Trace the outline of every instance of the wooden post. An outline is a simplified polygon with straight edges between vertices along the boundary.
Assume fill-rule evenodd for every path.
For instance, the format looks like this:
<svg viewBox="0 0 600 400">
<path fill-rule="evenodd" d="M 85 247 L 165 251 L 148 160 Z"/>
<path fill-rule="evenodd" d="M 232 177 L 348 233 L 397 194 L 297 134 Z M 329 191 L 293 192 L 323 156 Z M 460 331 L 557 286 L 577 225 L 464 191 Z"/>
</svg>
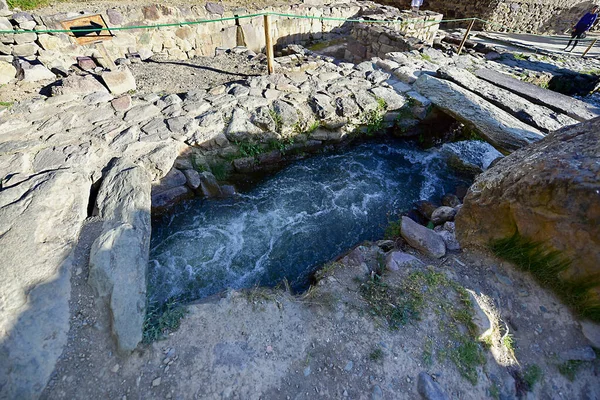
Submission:
<svg viewBox="0 0 600 400">
<path fill-rule="evenodd" d="M 267 61 L 268 73 L 269 75 L 274 73 L 274 56 L 272 39 L 271 34 L 271 25 L 270 14 L 265 14 L 264 17 L 264 27 L 266 43 L 266 49 Z"/>
<path fill-rule="evenodd" d="M 589 51 L 593 48 L 598 40 L 596 37 L 596 40 L 595 38 L 584 52 L 581 57 L 585 57 Z"/>
<path fill-rule="evenodd" d="M 458 51 L 458 55 L 460 55 L 465 44 L 467 40 L 471 30 L 473 28 L 475 21 L 475 19 L 473 19 L 470 24 L 460 44 Z"/>
</svg>

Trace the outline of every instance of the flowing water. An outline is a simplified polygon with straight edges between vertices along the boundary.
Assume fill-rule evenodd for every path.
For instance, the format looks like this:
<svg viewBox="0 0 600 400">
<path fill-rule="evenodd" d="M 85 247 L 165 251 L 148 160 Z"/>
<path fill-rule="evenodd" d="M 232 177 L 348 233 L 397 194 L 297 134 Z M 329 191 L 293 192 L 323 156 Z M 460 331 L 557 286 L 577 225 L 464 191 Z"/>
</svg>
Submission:
<svg viewBox="0 0 600 400">
<path fill-rule="evenodd" d="M 259 285 L 273 286 L 286 279 L 297 291 L 307 287 L 310 274 L 319 266 L 362 241 L 380 239 L 390 219 L 399 212 L 411 209 L 415 201 L 431 199 L 438 201 L 443 194 L 454 192 L 457 185 L 468 186 L 471 182 L 466 178 L 458 176 L 445 164 L 448 151 L 462 155 L 471 163 L 485 167 L 499 154 L 484 142 L 458 142 L 427 150 L 423 150 L 404 142 L 366 143 L 337 154 L 322 155 L 298 162 L 265 179 L 249 191 L 234 198 L 214 200 L 195 199 L 181 204 L 169 215 L 154 223 L 152 236 L 148 286 L 150 301 L 161 304 L 172 298 L 188 301 L 208 296 L 229 288 L 241 288 Z"/>
</svg>

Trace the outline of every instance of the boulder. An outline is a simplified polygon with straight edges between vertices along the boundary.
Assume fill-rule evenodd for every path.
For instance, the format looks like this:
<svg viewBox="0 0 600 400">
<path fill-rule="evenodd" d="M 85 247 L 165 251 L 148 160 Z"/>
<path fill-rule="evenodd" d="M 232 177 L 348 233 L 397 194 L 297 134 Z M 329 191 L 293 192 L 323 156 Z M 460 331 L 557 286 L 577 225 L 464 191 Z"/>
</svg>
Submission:
<svg viewBox="0 0 600 400">
<path fill-rule="evenodd" d="M 34 43 L 23 43 L 25 44 L 21 44 L 13 46 L 12 54 L 16 57 L 27 57 L 36 55 L 40 49 L 38 45 Z"/>
<path fill-rule="evenodd" d="M 0 380 L 2 398 L 39 398 L 67 341 L 69 326 L 70 274 L 74 262 L 73 251 L 83 222 L 87 216 L 87 206 L 91 182 L 84 175 L 65 170 L 40 173 L 0 191 L 0 247 L 2 255 L 0 259 L 0 290 L 2 300 L 0 307 Z"/>
<path fill-rule="evenodd" d="M 188 186 L 189 187 L 193 190 L 197 190 L 201 185 L 201 181 L 199 173 L 196 170 L 192 169 L 186 169 L 182 171 L 186 178 L 186 182 Z"/>
<path fill-rule="evenodd" d="M 444 241 L 444 242 L 448 251 L 457 251 L 461 250 L 461 248 L 460 244 L 456 238 L 455 232 L 451 232 L 447 230 L 443 230 L 437 233 L 440 235 Z"/>
<path fill-rule="evenodd" d="M 128 95 L 124 95 L 119 97 L 112 100 L 111 103 L 112 106 L 116 112 L 125 112 L 132 108 L 132 101 L 131 96 Z"/>
<path fill-rule="evenodd" d="M 564 114 L 558 113 L 546 107 L 531 102 L 516 94 L 478 78 L 466 70 L 453 67 L 447 67 L 439 70 L 437 74 L 446 79 L 452 80 L 463 87 L 473 91 L 482 97 L 520 120 L 545 132 L 553 131 L 565 127 L 580 122 Z"/>
<path fill-rule="evenodd" d="M 71 75 L 61 80 L 60 85 L 52 87 L 52 96 L 67 95 L 79 95 L 84 96 L 96 92 L 103 92 L 108 93 L 108 90 L 96 79 L 91 75 L 80 76 L 78 75 Z"/>
<path fill-rule="evenodd" d="M 600 110 L 599 108 L 571 97 L 549 90 L 540 87 L 530 83 L 521 81 L 510 76 L 490 69 L 480 69 L 474 72 L 476 76 L 489 82 L 497 86 L 504 88 L 525 98 L 534 103 L 542 105 L 560 113 L 565 114 L 579 121 L 583 121 L 588 120 L 600 115 Z"/>
<path fill-rule="evenodd" d="M 179 186 L 174 188 L 163 191 L 152 195 L 152 205 L 153 209 L 163 209 L 169 207 L 182 200 L 190 196 L 191 194 L 190 190 L 185 186 Z"/>
<path fill-rule="evenodd" d="M 37 65 L 33 65 L 28 68 L 22 69 L 22 80 L 26 82 L 35 82 L 45 80 L 52 80 L 56 79 L 56 75 L 43 65 L 39 64 Z"/>
<path fill-rule="evenodd" d="M 426 255 L 436 258 L 442 258 L 446 253 L 446 246 L 442 237 L 435 232 L 415 222 L 411 219 L 404 216 L 401 221 L 401 235 L 409 245 Z"/>
<path fill-rule="evenodd" d="M 462 246 L 486 246 L 493 240 L 510 237 L 517 232 L 524 237 L 547 243 L 550 248 L 558 250 L 573 261 L 568 275 L 584 278 L 600 272 L 600 203 L 598 196 L 600 189 L 600 117 L 590 121 L 554 132 L 541 141 L 518 151 L 500 160 L 478 177 L 467 193 L 462 207 L 456 217 L 457 236 Z"/>
<path fill-rule="evenodd" d="M 144 169 L 123 159 L 115 162 L 102 182 L 97 198 L 96 206 L 100 217 L 104 220 L 102 232 L 93 244 L 90 255 L 90 269 L 88 282 L 98 295 L 109 304 L 111 319 L 111 328 L 120 352 L 127 353 L 133 351 L 142 340 L 143 323 L 145 318 L 146 292 L 146 273 L 149 257 L 151 227 L 150 222 L 151 197 L 150 178 Z"/>
<path fill-rule="evenodd" d="M 203 195 L 208 198 L 218 197 L 222 196 L 222 192 L 220 187 L 214 175 L 210 172 L 205 171 L 199 174 L 200 180 L 200 187 Z"/>
<path fill-rule="evenodd" d="M 152 194 L 158 193 L 181 186 L 185 185 L 187 180 L 183 172 L 177 169 L 173 168 L 167 175 L 160 179 L 159 183 L 152 186 Z"/>
<path fill-rule="evenodd" d="M 423 371 L 424 372 L 419 373 L 417 380 L 417 390 L 423 399 L 428 400 L 448 400 L 447 395 L 443 391 L 438 383 L 434 381 L 431 377 L 427 372 Z"/>
<path fill-rule="evenodd" d="M 407 253 L 400 251 L 395 251 L 388 254 L 386 258 L 386 268 L 390 271 L 398 271 L 402 269 L 419 267 L 424 265 L 420 260 L 413 256 Z"/>
<path fill-rule="evenodd" d="M 441 225 L 448 221 L 452 221 L 455 217 L 456 211 L 453 207 L 443 206 L 434 210 L 430 218 L 434 225 Z"/>
<path fill-rule="evenodd" d="M 478 133 L 498 149 L 503 152 L 510 152 L 541 139 L 545 136 L 537 129 L 525 124 L 509 114 L 473 93 L 451 82 L 443 80 L 427 75 L 423 75 L 414 83 L 414 89 L 429 99 L 438 107 Z"/>
<path fill-rule="evenodd" d="M 11 64 L 3 61 L 0 61 L 0 85 L 9 83 L 10 82 L 15 79 L 17 73 L 17 69 Z"/>
<path fill-rule="evenodd" d="M 121 66 L 116 70 L 112 71 L 104 72 L 101 76 L 105 84 L 113 95 L 119 95 L 131 91 L 136 90 L 136 83 L 132 73 L 126 66 Z"/>
<path fill-rule="evenodd" d="M 393 89 L 381 87 L 376 87 L 370 90 L 376 97 L 382 99 L 386 104 L 386 109 L 389 111 L 395 111 L 400 109 L 406 104 L 406 99 L 395 90 Z"/>
</svg>

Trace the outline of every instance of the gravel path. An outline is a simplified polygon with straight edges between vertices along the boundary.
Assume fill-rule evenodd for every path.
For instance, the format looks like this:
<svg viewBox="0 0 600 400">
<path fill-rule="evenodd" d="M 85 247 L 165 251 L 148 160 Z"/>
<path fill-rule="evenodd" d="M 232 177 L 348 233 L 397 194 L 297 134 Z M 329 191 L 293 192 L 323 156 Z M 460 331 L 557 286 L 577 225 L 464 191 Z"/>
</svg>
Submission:
<svg viewBox="0 0 600 400">
<path fill-rule="evenodd" d="M 244 79 L 251 76 L 262 75 L 266 73 L 266 65 L 256 59 L 250 60 L 246 54 L 225 54 L 214 57 L 197 57 L 186 61 L 169 60 L 156 56 L 144 62 L 132 64 L 130 67 L 135 77 L 139 93 L 181 93 L 197 89 L 208 89 L 225 83 Z"/>
</svg>

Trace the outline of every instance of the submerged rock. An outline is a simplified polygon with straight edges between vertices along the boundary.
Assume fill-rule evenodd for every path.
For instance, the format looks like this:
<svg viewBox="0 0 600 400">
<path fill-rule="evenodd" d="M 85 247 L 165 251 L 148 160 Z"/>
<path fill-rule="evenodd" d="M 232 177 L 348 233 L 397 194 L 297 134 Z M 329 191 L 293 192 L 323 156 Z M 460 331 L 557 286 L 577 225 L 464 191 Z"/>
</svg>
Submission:
<svg viewBox="0 0 600 400">
<path fill-rule="evenodd" d="M 599 199 L 600 183 L 600 117 L 588 122 L 554 132 L 541 141 L 518 151 L 499 161 L 491 168 L 479 176 L 470 189 L 456 218 L 456 228 L 459 241 L 464 246 L 486 246 L 493 240 L 506 238 L 518 233 L 524 237 L 544 243 L 574 261 L 565 276 L 591 277 L 600 272 L 600 203 Z"/>
<path fill-rule="evenodd" d="M 413 247 L 426 255 L 437 258 L 440 258 L 444 256 L 446 252 L 446 246 L 442 237 L 435 232 L 415 222 L 411 219 L 407 217 L 402 217 L 401 228 L 401 236 Z"/>
</svg>

